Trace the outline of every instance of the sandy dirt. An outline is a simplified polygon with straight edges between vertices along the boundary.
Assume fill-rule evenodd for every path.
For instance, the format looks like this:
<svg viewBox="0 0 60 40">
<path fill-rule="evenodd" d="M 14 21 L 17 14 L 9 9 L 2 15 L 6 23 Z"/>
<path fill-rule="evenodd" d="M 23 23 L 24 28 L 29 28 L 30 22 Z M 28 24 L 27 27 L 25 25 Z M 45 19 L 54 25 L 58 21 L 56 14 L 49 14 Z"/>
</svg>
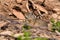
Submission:
<svg viewBox="0 0 60 40">
<path fill-rule="evenodd" d="M 54 20 L 60 20 L 60 0 L 44 0 L 46 1 L 42 0 L 0 0 L 0 40 L 16 40 L 17 39 L 16 36 L 19 36 L 15 34 L 19 34 L 23 35 L 23 27 L 21 27 L 25 24 L 29 25 L 30 27 L 31 25 L 31 29 L 27 30 L 24 31 L 28 31 L 32 33 L 31 37 L 33 38 L 34 37 L 38 37 L 36 36 L 41 37 L 45 37 L 50 39 L 51 40 L 60 40 L 60 34 L 59 36 L 56 32 L 52 32 L 48 29 L 48 25 L 50 21 L 50 17 L 51 19 L 52 17 L 56 19 Z"/>
</svg>

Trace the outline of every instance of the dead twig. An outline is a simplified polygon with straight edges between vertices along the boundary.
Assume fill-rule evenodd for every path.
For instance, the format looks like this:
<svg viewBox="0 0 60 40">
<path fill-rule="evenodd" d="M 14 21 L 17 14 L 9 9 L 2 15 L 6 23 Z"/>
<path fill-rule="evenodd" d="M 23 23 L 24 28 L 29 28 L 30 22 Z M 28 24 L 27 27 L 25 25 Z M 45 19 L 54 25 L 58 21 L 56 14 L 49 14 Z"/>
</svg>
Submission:
<svg viewBox="0 0 60 40">
<path fill-rule="evenodd" d="M 43 0 L 42 4 L 41 5 L 45 7 L 45 1 L 47 0 Z"/>
<path fill-rule="evenodd" d="M 8 35 L 0 34 L 0 36 L 10 37 L 16 39 L 18 38 Z"/>
</svg>

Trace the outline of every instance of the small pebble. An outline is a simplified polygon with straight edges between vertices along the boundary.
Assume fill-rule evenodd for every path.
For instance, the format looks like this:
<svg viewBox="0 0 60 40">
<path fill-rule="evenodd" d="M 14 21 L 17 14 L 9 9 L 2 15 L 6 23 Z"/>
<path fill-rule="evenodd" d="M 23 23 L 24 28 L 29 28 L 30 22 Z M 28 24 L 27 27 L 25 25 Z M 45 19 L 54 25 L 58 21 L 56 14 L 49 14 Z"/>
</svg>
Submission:
<svg viewBox="0 0 60 40">
<path fill-rule="evenodd" d="M 10 31 L 4 31 L 0 33 L 0 34 L 7 35 L 12 35 L 14 33 Z"/>
<path fill-rule="evenodd" d="M 16 0 L 17 3 L 21 3 L 22 0 Z"/>
<path fill-rule="evenodd" d="M 16 33 L 18 34 L 14 34 L 14 38 L 15 37 L 23 36 L 23 33 Z"/>
<path fill-rule="evenodd" d="M 58 19 L 60 19 L 60 16 L 58 16 Z"/>
<path fill-rule="evenodd" d="M 53 19 L 54 18 L 57 18 L 58 15 L 56 14 L 52 14 Z"/>
</svg>

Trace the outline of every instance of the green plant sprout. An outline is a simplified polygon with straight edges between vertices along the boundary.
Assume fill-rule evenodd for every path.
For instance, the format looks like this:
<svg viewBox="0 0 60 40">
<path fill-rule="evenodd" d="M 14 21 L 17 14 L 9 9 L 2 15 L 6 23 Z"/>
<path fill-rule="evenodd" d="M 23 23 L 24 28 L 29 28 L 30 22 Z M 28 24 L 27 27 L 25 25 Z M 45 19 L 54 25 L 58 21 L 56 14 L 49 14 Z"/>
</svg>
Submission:
<svg viewBox="0 0 60 40">
<path fill-rule="evenodd" d="M 29 32 L 27 32 L 25 31 L 23 36 L 21 36 L 17 37 L 17 40 L 48 40 L 48 38 L 44 38 L 38 37 L 33 39 L 29 37 L 31 37 L 31 33 Z"/>
<path fill-rule="evenodd" d="M 57 21 L 55 24 L 55 21 L 52 17 L 51 20 L 50 20 L 52 24 L 52 30 L 54 33 L 56 29 L 59 33 L 60 31 L 60 21 Z"/>
<path fill-rule="evenodd" d="M 33 40 L 31 38 L 27 37 L 26 37 L 22 40 Z"/>
<path fill-rule="evenodd" d="M 45 38 L 38 37 L 33 40 L 47 40 L 49 39 Z"/>
<path fill-rule="evenodd" d="M 17 39 L 18 40 L 22 40 L 22 36 L 18 36 Z"/>
<path fill-rule="evenodd" d="M 30 37 L 31 33 L 29 32 L 24 32 L 24 37 Z"/>
<path fill-rule="evenodd" d="M 50 20 L 53 24 L 55 22 L 54 18 L 51 18 Z"/>
<path fill-rule="evenodd" d="M 17 40 L 31 40 L 31 38 L 29 38 L 31 34 L 29 33 L 31 32 L 24 32 L 24 36 L 23 37 L 21 36 L 17 37 Z"/>
<path fill-rule="evenodd" d="M 25 29 L 30 29 L 32 27 L 26 24 L 24 24 L 23 27 Z"/>
</svg>

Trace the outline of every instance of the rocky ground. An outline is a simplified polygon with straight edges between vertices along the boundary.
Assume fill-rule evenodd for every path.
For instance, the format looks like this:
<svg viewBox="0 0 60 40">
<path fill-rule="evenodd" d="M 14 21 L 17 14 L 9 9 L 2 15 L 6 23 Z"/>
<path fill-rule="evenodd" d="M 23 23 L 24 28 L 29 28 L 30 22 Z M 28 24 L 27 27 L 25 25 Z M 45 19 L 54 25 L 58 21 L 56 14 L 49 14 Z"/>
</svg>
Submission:
<svg viewBox="0 0 60 40">
<path fill-rule="evenodd" d="M 49 29 L 51 28 L 48 26 L 52 26 L 50 24 L 50 19 L 52 18 L 56 19 L 54 20 L 56 21 L 60 20 L 60 0 L 0 0 L 0 40 L 16 40 L 19 35 L 23 35 L 24 33 L 24 31 L 28 31 L 28 32 L 32 33 L 31 36 L 31 38 L 40 37 L 45 37 L 49 39 L 50 40 L 60 40 L 60 33 L 56 31 L 57 32 L 51 32 Z M 31 28 L 27 30 L 24 30 L 23 26 L 25 25 L 25 24 L 30 26 Z"/>
</svg>

